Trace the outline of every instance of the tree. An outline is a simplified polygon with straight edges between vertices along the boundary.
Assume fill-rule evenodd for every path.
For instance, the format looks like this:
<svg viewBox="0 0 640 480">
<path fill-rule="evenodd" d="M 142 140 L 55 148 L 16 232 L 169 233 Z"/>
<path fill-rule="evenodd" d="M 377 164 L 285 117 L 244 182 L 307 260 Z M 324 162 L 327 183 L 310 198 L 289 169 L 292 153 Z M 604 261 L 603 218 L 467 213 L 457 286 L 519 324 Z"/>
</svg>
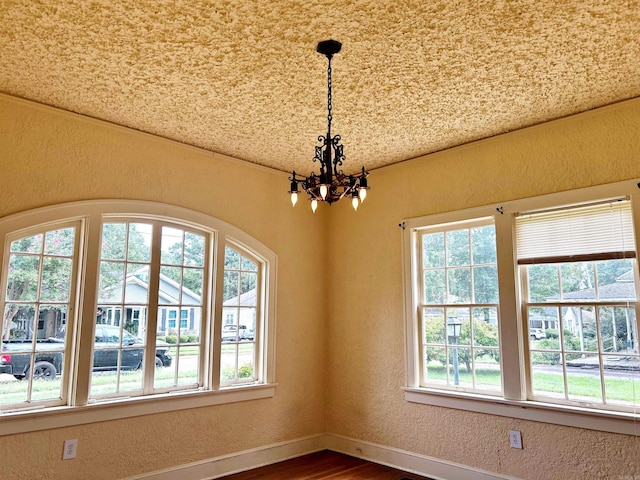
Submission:
<svg viewBox="0 0 640 480">
<path fill-rule="evenodd" d="M 471 322 L 462 322 L 460 337 L 457 340 L 457 351 L 459 361 L 465 364 L 467 372 L 471 372 L 473 352 L 480 352 L 496 361 L 500 360 L 499 350 L 495 349 L 482 349 L 482 347 L 498 347 L 499 341 L 497 326 L 483 320 L 475 319 Z M 446 366 L 447 361 L 444 348 L 446 331 L 443 317 L 436 317 L 425 320 L 424 327 L 425 342 L 428 344 L 435 344 L 433 348 L 427 348 L 427 361 L 437 361 Z M 473 329 L 474 345 L 475 349 L 467 348 L 470 344 L 472 328 Z M 452 346 L 451 338 L 449 338 L 449 348 Z M 439 343 L 443 347 L 436 347 Z"/>
<path fill-rule="evenodd" d="M 4 314 L 2 328 L 3 333 L 2 337 L 5 341 L 17 336 L 31 337 L 38 325 L 33 325 L 36 303 L 51 302 L 58 303 L 67 301 L 69 296 L 75 236 L 75 228 L 69 227 L 64 229 L 51 230 L 13 241 L 10 247 L 11 252 L 8 269 L 6 298 L 8 302 Z M 67 312 L 50 305 L 43 314 L 48 318 L 60 319 Z M 21 317 L 28 325 L 26 331 L 18 331 L 11 328 L 13 322 Z M 25 302 L 19 304 L 15 301 Z M 50 331 L 51 327 L 44 330 Z"/>
</svg>

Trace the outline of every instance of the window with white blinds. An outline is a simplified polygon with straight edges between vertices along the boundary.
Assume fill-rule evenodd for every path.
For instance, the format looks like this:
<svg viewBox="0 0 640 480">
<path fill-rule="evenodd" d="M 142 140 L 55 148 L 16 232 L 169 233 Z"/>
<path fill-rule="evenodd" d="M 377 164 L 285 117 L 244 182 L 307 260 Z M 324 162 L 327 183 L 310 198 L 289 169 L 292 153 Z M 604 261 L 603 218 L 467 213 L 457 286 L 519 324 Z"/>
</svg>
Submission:
<svg viewBox="0 0 640 480">
<path fill-rule="evenodd" d="M 516 217 L 517 256 L 519 264 L 571 262 L 583 260 L 635 258 L 632 210 L 630 200 L 622 199 L 603 203 L 531 213 L 521 214 Z"/>
<path fill-rule="evenodd" d="M 593 417 L 606 418 L 601 430 L 625 433 L 637 431 L 633 423 L 616 424 L 618 418 L 640 418 L 640 277 L 638 270 L 636 238 L 640 238 L 640 179 L 626 182 L 540 196 L 476 208 L 409 219 L 402 224 L 405 256 L 407 383 L 406 400 L 486 413 L 486 399 L 497 398 L 507 406 L 493 410 L 507 416 L 519 415 L 513 407 L 525 407 L 527 413 L 521 417 L 593 428 Z"/>
</svg>

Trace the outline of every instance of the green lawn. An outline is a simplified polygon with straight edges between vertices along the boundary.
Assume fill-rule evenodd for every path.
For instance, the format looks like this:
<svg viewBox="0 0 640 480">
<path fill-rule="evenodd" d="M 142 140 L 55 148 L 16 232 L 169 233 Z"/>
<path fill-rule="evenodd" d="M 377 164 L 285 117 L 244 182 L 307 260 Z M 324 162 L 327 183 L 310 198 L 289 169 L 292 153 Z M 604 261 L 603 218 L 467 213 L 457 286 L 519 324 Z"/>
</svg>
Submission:
<svg viewBox="0 0 640 480">
<path fill-rule="evenodd" d="M 625 378 L 605 378 L 607 401 L 625 402 L 635 404 L 640 404 L 640 381 L 635 381 Z M 575 375 L 568 378 L 568 388 L 570 397 L 583 397 L 597 402 L 601 402 L 601 385 L 600 378 L 595 375 Z M 533 386 L 534 392 L 540 395 L 549 394 L 556 396 L 564 394 L 564 387 L 561 373 L 545 372 L 535 372 L 533 376 Z M 476 373 L 476 385 L 500 387 L 500 372 L 495 369 L 487 369 L 477 368 Z M 428 377 L 435 381 L 446 382 L 446 375 L 444 366 L 436 365 L 428 365 Z M 460 384 L 472 385 L 472 375 L 468 373 L 463 365 L 459 370 L 459 376 Z M 449 381 L 453 383 L 453 368 L 449 369 Z"/>
</svg>

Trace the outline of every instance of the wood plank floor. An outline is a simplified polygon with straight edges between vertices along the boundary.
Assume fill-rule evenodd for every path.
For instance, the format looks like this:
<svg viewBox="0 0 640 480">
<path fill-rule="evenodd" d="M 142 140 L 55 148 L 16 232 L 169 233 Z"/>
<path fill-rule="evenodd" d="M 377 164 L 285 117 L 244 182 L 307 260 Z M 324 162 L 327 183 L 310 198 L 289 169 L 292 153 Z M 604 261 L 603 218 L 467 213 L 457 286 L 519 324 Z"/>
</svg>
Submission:
<svg viewBox="0 0 640 480">
<path fill-rule="evenodd" d="M 412 480 L 433 480 L 425 477 L 405 472 L 357 458 L 331 451 L 325 450 L 289 460 L 224 477 L 223 480 L 254 480 L 258 479 L 267 480 Z"/>
</svg>

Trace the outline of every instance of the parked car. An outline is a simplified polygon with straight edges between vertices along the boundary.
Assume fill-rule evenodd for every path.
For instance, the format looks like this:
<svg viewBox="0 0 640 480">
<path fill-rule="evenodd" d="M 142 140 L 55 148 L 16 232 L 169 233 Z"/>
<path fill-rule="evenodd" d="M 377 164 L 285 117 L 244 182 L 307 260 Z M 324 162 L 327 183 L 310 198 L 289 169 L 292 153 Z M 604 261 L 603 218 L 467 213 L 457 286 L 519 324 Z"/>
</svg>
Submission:
<svg viewBox="0 0 640 480">
<path fill-rule="evenodd" d="M 119 327 L 107 325 L 96 325 L 93 361 L 93 371 L 101 371 L 116 370 L 118 366 L 118 350 L 120 335 Z M 55 378 L 61 370 L 63 358 L 64 340 L 56 338 L 49 338 L 36 341 L 36 347 L 33 378 Z M 24 352 L 30 350 L 32 339 L 3 341 L 0 356 L 0 373 L 8 373 L 19 379 L 31 376 L 30 368 L 31 354 Z M 119 367 L 123 370 L 135 370 L 141 368 L 144 352 L 144 348 L 125 348 L 137 345 L 142 346 L 144 342 L 127 331 L 122 330 L 122 344 L 123 348 Z M 155 363 L 156 367 L 170 366 L 172 361 L 169 344 L 158 340 L 156 346 Z"/>
<path fill-rule="evenodd" d="M 239 326 L 232 324 L 228 325 L 224 325 L 222 328 L 222 341 L 225 342 L 233 341 L 250 340 L 254 340 L 254 331 L 249 329 L 248 329 L 246 325 L 241 325 Z"/>
<path fill-rule="evenodd" d="M 530 328 L 529 331 L 529 336 L 534 340 L 539 340 L 547 337 L 545 331 L 539 328 Z"/>
</svg>

